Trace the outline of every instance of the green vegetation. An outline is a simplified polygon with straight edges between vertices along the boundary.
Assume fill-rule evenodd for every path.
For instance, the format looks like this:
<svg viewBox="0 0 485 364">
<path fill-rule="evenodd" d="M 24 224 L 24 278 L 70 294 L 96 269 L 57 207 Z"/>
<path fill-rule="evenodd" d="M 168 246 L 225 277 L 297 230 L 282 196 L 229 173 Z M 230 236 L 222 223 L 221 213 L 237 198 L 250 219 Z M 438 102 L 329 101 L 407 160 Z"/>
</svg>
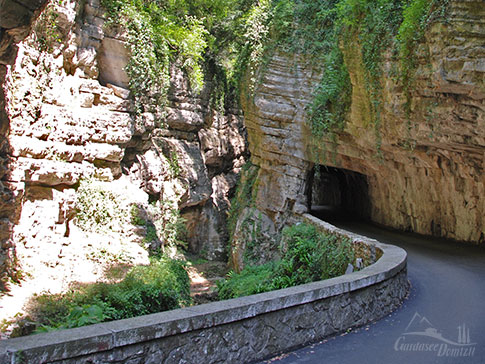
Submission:
<svg viewBox="0 0 485 364">
<path fill-rule="evenodd" d="M 99 232 L 118 231 L 122 228 L 122 224 L 128 220 L 129 211 L 124 206 L 122 197 L 115 194 L 106 186 L 106 183 L 93 178 L 88 178 L 81 181 L 77 191 L 75 206 L 76 212 L 75 223 L 82 229 L 86 231 Z"/>
<path fill-rule="evenodd" d="M 163 254 L 169 249 L 179 247 L 187 249 L 186 236 L 187 232 L 186 227 L 186 220 L 182 218 L 175 202 L 169 201 L 164 201 L 160 200 L 152 203 L 145 208 L 134 205 L 131 208 L 131 224 L 146 227 L 146 233 L 143 241 L 152 254 L 158 255 Z"/>
<path fill-rule="evenodd" d="M 127 224 L 131 224 L 146 227 L 146 235 L 143 240 L 152 253 L 161 254 L 168 248 L 179 247 L 186 247 L 186 232 L 185 221 L 180 215 L 176 202 L 163 200 L 155 201 L 147 206 L 139 206 L 131 204 L 122 196 L 113 192 L 105 182 L 92 178 L 81 180 L 77 192 L 75 204 L 76 211 L 75 224 L 85 231 L 104 233 L 112 231 L 121 233 Z M 171 168 L 180 168 L 175 158 Z"/>
<path fill-rule="evenodd" d="M 404 10 L 403 14 L 404 20 L 399 28 L 397 38 L 399 42 L 399 53 L 401 64 L 401 70 L 404 83 L 408 83 L 409 73 L 415 65 L 415 61 L 412 54 L 415 44 L 423 35 L 423 31 L 426 25 L 424 21 L 432 5 L 432 2 L 428 0 L 416 0 L 409 4 Z"/>
<path fill-rule="evenodd" d="M 334 277 L 344 274 L 348 264 L 354 262 L 354 253 L 349 239 L 331 234 L 318 231 L 314 226 L 307 224 L 299 224 L 283 229 L 283 237 L 282 258 L 280 260 L 257 266 L 246 266 L 240 274 L 230 273 L 227 279 L 218 282 L 218 290 L 220 299 L 226 299 L 274 290 Z"/>
<path fill-rule="evenodd" d="M 387 51 L 399 56 L 400 78 L 407 90 L 412 80 L 412 72 L 415 67 L 413 53 L 428 24 L 444 18 L 449 0 L 217 0 L 150 1 L 146 0 L 101 0 L 112 24 L 120 24 L 127 29 L 131 55 L 127 70 L 131 80 L 130 86 L 137 101 L 137 115 L 149 111 L 159 115 L 161 120 L 168 90 L 170 64 L 175 62 L 185 70 L 194 90 L 201 90 L 205 79 L 210 81 L 214 89 L 212 97 L 213 105 L 222 108 L 227 102 L 238 98 L 238 92 L 250 97 L 258 83 L 268 61 L 276 51 L 304 55 L 310 58 L 316 66 L 323 69 L 322 79 L 315 89 L 313 102 L 309 106 L 309 125 L 317 142 L 324 136 L 335 142 L 338 134 L 345 128 L 346 115 L 350 107 L 352 88 L 343 49 L 352 42 L 351 52 L 360 54 L 364 70 L 365 89 L 368 97 L 369 118 L 375 131 L 377 151 L 381 143 L 380 130 L 381 126 L 383 61 Z M 240 91 L 239 86 L 244 78 L 246 88 Z"/>
<path fill-rule="evenodd" d="M 270 291 L 281 287 L 272 287 L 272 279 L 274 272 L 278 270 L 278 263 L 271 262 L 266 264 L 257 266 L 248 266 L 239 274 L 232 272 L 228 273 L 228 278 L 217 282 L 218 291 L 218 295 L 221 300 L 250 295 Z"/>
<path fill-rule="evenodd" d="M 163 120 L 164 107 L 167 102 L 171 64 L 178 64 L 188 75 L 192 90 L 201 91 L 207 78 L 213 83 L 214 92 L 212 98 L 214 105 L 220 104 L 224 105 L 226 97 L 233 96 L 231 82 L 238 46 L 238 41 L 242 20 L 249 9 L 252 1 L 222 0 L 171 0 L 167 1 L 131 0 L 102 0 L 101 4 L 105 7 L 110 26 L 121 26 L 127 30 L 131 57 L 126 69 L 130 80 L 130 86 L 136 102 L 135 114 L 139 116 L 146 111 L 158 115 L 158 121 Z"/>
<path fill-rule="evenodd" d="M 254 2 L 243 22 L 241 38 L 242 40 L 239 51 L 234 72 L 234 78 L 236 85 L 239 89 L 240 84 L 245 76 L 248 80 L 247 85 L 249 89 L 243 90 L 248 98 L 253 94 L 255 85 L 259 77 L 258 76 L 266 50 L 269 39 L 269 34 L 268 23 L 271 18 L 271 0 L 254 1 Z"/>
<path fill-rule="evenodd" d="M 417 65 L 414 55 L 415 49 L 418 43 L 424 36 L 424 32 L 429 24 L 435 21 L 446 21 L 447 11 L 450 0 L 414 0 L 405 7 L 403 13 L 403 20 L 398 30 L 397 39 L 399 48 L 400 72 L 400 80 L 404 87 L 406 97 L 405 110 L 408 120 L 408 130 L 411 126 L 410 123 L 411 97 L 410 93 L 414 75 L 413 70 L 415 70 Z"/>
<path fill-rule="evenodd" d="M 381 141 L 380 128 L 381 124 L 382 92 L 382 81 L 383 71 L 382 67 L 384 52 L 392 48 L 393 38 L 402 20 L 402 8 L 405 2 L 401 0 L 379 0 L 375 1 L 367 0 L 347 0 L 339 2 L 339 19 L 342 29 L 348 29 L 347 38 L 354 35 L 358 36 L 357 44 L 361 47 L 362 57 L 362 61 L 364 68 L 365 89 L 369 99 L 370 119 L 374 128 L 376 139 L 376 146 L 378 153 L 380 153 Z"/>
<path fill-rule="evenodd" d="M 30 319 L 36 326 L 36 333 L 66 328 L 72 328 L 102 322 L 132 317 L 174 309 L 190 304 L 191 300 L 189 291 L 190 287 L 188 275 L 182 262 L 163 257 L 158 260 L 154 260 L 150 266 L 140 266 L 132 268 L 121 281 L 114 283 L 98 283 L 82 286 L 63 294 L 45 294 L 34 297 L 30 303 L 28 312 Z"/>
<path fill-rule="evenodd" d="M 176 178 L 180 176 L 181 170 L 181 168 L 178 161 L 178 157 L 176 152 L 174 151 L 172 151 L 167 159 L 172 176 L 172 178 Z"/>
<path fill-rule="evenodd" d="M 136 104 L 136 115 L 140 115 L 144 112 L 150 112 L 162 118 L 170 81 L 170 64 L 175 58 L 179 58 L 191 81 L 193 88 L 202 88 L 202 73 L 200 63 L 202 52 L 207 44 L 204 35 L 205 31 L 199 19 L 190 16 L 182 6 L 177 10 L 177 2 L 173 1 L 117 0 L 102 0 L 101 4 L 106 8 L 111 25 L 118 24 L 122 26 L 127 30 L 129 48 L 131 56 L 126 70 L 130 80 L 130 88 L 135 98 Z"/>
<path fill-rule="evenodd" d="M 271 244 L 271 240 L 265 235 L 263 231 L 261 219 L 262 219 L 262 214 L 259 212 L 257 216 L 249 216 L 245 218 L 242 222 L 242 228 L 246 233 L 243 238 L 245 241 L 245 246 L 243 254 L 243 261 L 245 265 L 255 265 L 262 259 L 261 252 L 261 247 L 269 248 L 275 244 Z"/>
<path fill-rule="evenodd" d="M 399 58 L 401 80 L 407 91 L 412 82 L 415 58 L 413 54 L 427 26 L 434 21 L 445 19 L 449 0 L 197 0 L 169 1 L 129 0 L 100 0 L 106 11 L 109 26 L 126 28 L 131 57 L 126 69 L 130 79 L 130 86 L 136 101 L 136 114 L 141 123 L 144 111 L 155 114 L 160 123 L 163 119 L 170 79 L 170 64 L 178 64 L 186 73 L 195 92 L 202 90 L 205 81 L 211 81 L 213 106 L 222 109 L 227 103 L 237 101 L 241 81 L 245 78 L 248 88 L 242 91 L 249 96 L 259 81 L 267 62 L 275 51 L 300 54 L 310 58 L 316 66 L 323 69 L 321 82 L 315 89 L 313 102 L 309 106 L 309 124 L 317 141 L 324 135 L 335 142 L 338 133 L 344 129 L 346 114 L 350 107 L 351 83 L 342 50 L 351 39 L 357 42 L 351 52 L 360 51 L 365 71 L 364 76 L 370 111 L 376 135 L 377 150 L 380 148 L 381 81 L 383 60 L 386 52 L 392 50 Z M 41 15 L 43 21 L 38 22 L 38 43 L 43 49 L 62 40 L 54 9 L 59 0 L 49 3 L 50 8 Z"/>
<path fill-rule="evenodd" d="M 315 89 L 313 102 L 309 107 L 309 124 L 316 142 L 320 145 L 320 139 L 324 136 L 336 142 L 337 133 L 344 130 L 352 89 L 343 51 L 351 44 L 352 48 L 347 53 L 358 56 L 361 51 L 361 61 L 364 67 L 365 89 L 367 93 L 370 113 L 369 118 L 372 122 L 376 137 L 376 149 L 380 151 L 381 138 L 380 133 L 381 124 L 383 60 L 386 52 L 394 50 L 400 61 L 400 77 L 407 90 L 412 79 L 412 71 L 414 67 L 414 50 L 427 26 L 434 21 L 444 19 L 449 0 L 290 0 L 261 0 L 255 4 L 247 18 L 245 35 L 246 43 L 240 56 L 239 64 L 244 65 L 249 77 L 249 92 L 253 92 L 265 63 L 277 49 L 284 52 L 302 54 L 311 59 L 314 64 L 323 64 L 323 72 L 320 84 Z"/>
<path fill-rule="evenodd" d="M 54 0 L 49 2 L 45 10 L 41 14 L 38 19 L 34 24 L 33 28 L 33 32 L 35 35 L 35 41 L 40 51 L 52 53 L 56 44 L 60 44 L 65 40 L 67 35 L 64 30 L 60 27 L 58 19 L 60 14 L 56 10 L 57 5 L 62 5 L 63 0 Z"/>
</svg>

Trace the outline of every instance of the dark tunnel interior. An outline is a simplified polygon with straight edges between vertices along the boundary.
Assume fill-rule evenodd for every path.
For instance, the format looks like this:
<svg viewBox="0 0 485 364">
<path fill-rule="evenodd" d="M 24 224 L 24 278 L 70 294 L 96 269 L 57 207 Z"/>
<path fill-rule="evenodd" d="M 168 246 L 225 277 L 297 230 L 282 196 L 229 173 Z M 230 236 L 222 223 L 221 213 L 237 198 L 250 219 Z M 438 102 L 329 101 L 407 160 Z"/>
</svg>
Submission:
<svg viewBox="0 0 485 364">
<path fill-rule="evenodd" d="M 325 219 L 349 219 L 368 220 L 370 217 L 370 209 L 371 205 L 368 193 L 368 185 L 367 176 L 360 173 L 344 169 L 319 165 L 315 165 L 309 173 L 306 193 L 308 206 L 312 214 Z"/>
</svg>

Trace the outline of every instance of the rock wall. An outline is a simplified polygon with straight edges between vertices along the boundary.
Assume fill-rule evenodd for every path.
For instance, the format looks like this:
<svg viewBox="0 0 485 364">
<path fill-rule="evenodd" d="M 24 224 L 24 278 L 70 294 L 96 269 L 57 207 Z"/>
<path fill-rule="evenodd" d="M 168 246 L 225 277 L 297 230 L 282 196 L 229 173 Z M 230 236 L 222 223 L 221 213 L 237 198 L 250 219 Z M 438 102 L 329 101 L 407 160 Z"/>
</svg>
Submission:
<svg viewBox="0 0 485 364">
<path fill-rule="evenodd" d="M 485 180 L 483 172 L 485 165 L 485 57 L 483 45 L 485 9 L 481 1 L 456 1 L 450 1 L 450 16 L 447 24 L 435 24 L 427 31 L 425 39 L 418 47 L 416 77 L 411 93 L 411 111 L 408 119 L 404 106 L 406 99 L 403 87 L 391 74 L 396 65 L 389 55 L 384 63 L 381 136 L 382 144 L 379 155 L 374 127 L 370 123 L 370 103 L 363 81 L 363 66 L 358 44 L 341 44 L 352 81 L 352 103 L 345 130 L 339 134 L 336 146 L 329 140 L 314 140 L 306 123 L 308 106 L 312 98 L 312 92 L 321 75 L 304 57 L 279 53 L 272 57 L 252 100 L 244 99 L 245 122 L 247 127 L 253 163 L 260 167 L 255 204 L 260 213 L 270 218 L 274 229 L 278 230 L 283 226 L 289 213 L 302 213 L 308 209 L 309 174 L 315 164 L 341 168 L 361 173 L 367 177 L 370 206 L 370 218 L 374 221 L 394 228 L 475 243 L 485 243 Z"/>
<path fill-rule="evenodd" d="M 8 168 L 8 155 L 9 145 L 7 137 L 9 132 L 9 118 L 6 111 L 4 84 L 8 66 L 14 64 L 18 52 L 17 44 L 26 38 L 30 32 L 32 23 L 38 16 L 46 4 L 48 0 L 26 1 L 14 1 L 4 0 L 0 5 L 2 9 L 0 16 L 0 278 L 3 278 L 4 274 L 11 276 L 15 276 L 13 267 L 15 264 L 14 246 L 11 239 L 13 226 L 18 218 L 19 213 L 16 201 L 17 193 L 15 187 L 10 184 L 5 178 Z M 0 283 L 0 289 L 4 285 Z"/>
<path fill-rule="evenodd" d="M 156 124 L 153 115 L 143 114 L 143 123 L 136 122 L 133 115 L 134 105 L 128 86 L 128 78 L 123 69 L 129 58 L 122 30 L 105 27 L 104 11 L 97 0 L 80 1 L 51 1 L 34 26 L 34 31 L 22 44 L 20 37 L 14 38 L 19 48 L 18 56 L 1 53 L 3 59 L 8 56 L 8 66 L 0 65 L 2 114 L 2 217 L 0 229 L 2 236 L 1 271 L 5 273 L 8 264 L 14 265 L 15 249 L 23 270 L 35 276 L 35 267 L 45 265 L 60 272 L 61 266 L 70 271 L 68 280 L 79 278 L 71 262 L 81 259 L 79 246 L 91 246 L 95 256 L 107 246 L 119 246 L 113 252 L 125 252 L 130 262 L 143 261 L 145 253 L 131 247 L 146 243 L 148 230 L 159 222 L 152 211 L 155 206 L 163 211 L 180 211 L 186 221 L 189 249 L 210 259 L 224 259 L 227 239 L 226 212 L 240 167 L 244 164 L 247 152 L 242 116 L 237 109 L 218 111 L 210 107 L 211 82 L 200 95 L 191 92 L 186 75 L 174 64 L 172 68 L 168 110 L 164 127 Z M 105 235 L 83 232 L 73 223 L 80 185 L 86 180 L 94 181 L 95 191 L 102 190 L 126 216 L 122 224 Z M 51 33 L 43 34 L 43 22 L 49 21 L 49 16 L 54 16 L 56 25 L 54 37 L 46 40 Z M 138 210 L 135 223 L 129 216 L 134 205 Z M 172 224 L 171 216 L 164 217 L 164 224 Z M 27 36 L 30 28 L 26 26 L 21 35 Z M 38 13 L 30 11 L 30 21 Z M 4 1 L 0 21 L 4 20 Z M 155 238 L 151 244 L 163 244 Z M 98 270 L 87 265 L 85 270 Z"/>
</svg>

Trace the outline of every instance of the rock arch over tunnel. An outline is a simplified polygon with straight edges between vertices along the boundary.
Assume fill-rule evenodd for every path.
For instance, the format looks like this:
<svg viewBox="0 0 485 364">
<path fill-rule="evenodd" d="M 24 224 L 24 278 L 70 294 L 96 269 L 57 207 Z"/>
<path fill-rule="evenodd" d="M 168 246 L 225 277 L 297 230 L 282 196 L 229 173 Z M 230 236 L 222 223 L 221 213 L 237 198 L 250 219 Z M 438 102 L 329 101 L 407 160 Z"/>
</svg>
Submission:
<svg viewBox="0 0 485 364">
<path fill-rule="evenodd" d="M 369 194 L 367 176 L 360 173 L 345 169 L 325 166 L 321 165 L 315 165 L 310 171 L 308 177 L 306 196 L 309 210 L 323 214 L 338 214 L 347 217 L 366 219 L 370 219 L 371 205 Z"/>
</svg>

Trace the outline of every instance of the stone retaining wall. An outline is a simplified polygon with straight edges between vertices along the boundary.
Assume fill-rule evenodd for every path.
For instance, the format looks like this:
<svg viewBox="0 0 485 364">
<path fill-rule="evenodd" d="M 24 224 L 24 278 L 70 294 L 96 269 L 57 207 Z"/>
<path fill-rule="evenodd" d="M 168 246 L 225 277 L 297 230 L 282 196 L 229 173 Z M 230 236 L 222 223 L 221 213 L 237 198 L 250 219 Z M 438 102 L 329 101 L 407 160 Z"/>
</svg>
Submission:
<svg viewBox="0 0 485 364">
<path fill-rule="evenodd" d="M 406 266 L 406 252 L 398 247 L 382 244 L 375 240 L 351 234 L 325 223 L 310 215 L 303 215 L 303 219 L 324 229 L 351 236 L 354 241 L 374 245 L 384 253 L 376 263 L 358 272 L 331 279 L 266 293 L 145 316 L 73 329 L 8 340 L 0 342 L 0 363 L 46 363 L 50 362 L 75 363 L 241 363 L 259 360 L 324 338 L 383 317 L 399 306 L 405 297 L 408 289 Z"/>
</svg>

